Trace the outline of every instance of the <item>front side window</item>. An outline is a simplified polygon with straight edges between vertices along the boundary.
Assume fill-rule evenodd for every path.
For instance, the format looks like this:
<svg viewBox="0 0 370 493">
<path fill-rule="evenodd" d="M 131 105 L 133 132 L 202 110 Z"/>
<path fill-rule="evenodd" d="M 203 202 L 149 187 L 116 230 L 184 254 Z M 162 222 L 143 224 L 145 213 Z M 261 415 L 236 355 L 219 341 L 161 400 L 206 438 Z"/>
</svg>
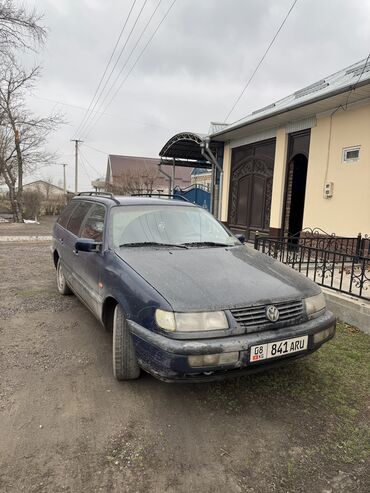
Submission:
<svg viewBox="0 0 370 493">
<path fill-rule="evenodd" d="M 67 229 L 72 233 L 77 236 L 78 236 L 82 223 L 87 213 L 91 206 L 91 203 L 87 202 L 80 202 L 76 208 L 74 209 L 68 222 Z"/>
<path fill-rule="evenodd" d="M 104 224 L 105 214 L 105 210 L 104 206 L 100 205 L 94 205 L 88 214 L 84 222 L 80 236 L 86 239 L 91 239 L 98 242 L 102 242 L 103 238 Z"/>
<path fill-rule="evenodd" d="M 215 244 L 223 246 L 231 246 L 239 243 L 212 215 L 202 208 L 186 206 L 148 205 L 138 206 L 126 206 L 112 207 L 111 214 L 110 237 L 114 248 L 125 246 L 135 246 L 135 244 L 159 244 L 193 246 L 200 246 L 208 244 Z"/>
</svg>

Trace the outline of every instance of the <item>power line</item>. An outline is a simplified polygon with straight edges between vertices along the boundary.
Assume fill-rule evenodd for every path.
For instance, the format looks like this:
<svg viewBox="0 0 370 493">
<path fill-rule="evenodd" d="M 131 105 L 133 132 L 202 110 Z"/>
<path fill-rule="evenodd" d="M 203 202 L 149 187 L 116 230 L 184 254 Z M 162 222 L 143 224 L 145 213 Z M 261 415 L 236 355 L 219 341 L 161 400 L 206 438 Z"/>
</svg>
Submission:
<svg viewBox="0 0 370 493">
<path fill-rule="evenodd" d="M 97 152 L 101 153 L 105 155 L 109 155 L 109 153 L 96 148 L 87 144 L 84 144 L 84 146 L 89 148 Z"/>
<path fill-rule="evenodd" d="M 268 46 L 249 79 L 234 103 L 230 110 L 227 114 L 224 120 L 226 122 L 243 96 L 246 90 L 249 86 L 257 72 L 260 66 L 261 66 L 269 51 L 273 45 L 276 39 L 288 18 L 290 14 L 294 8 L 298 0 L 294 0 L 284 19 L 283 20 L 274 36 Z"/>
<path fill-rule="evenodd" d="M 92 177 L 91 176 L 88 172 L 86 165 L 85 167 L 84 159 L 81 159 L 81 164 L 87 178 L 91 181 L 92 181 Z"/>
<path fill-rule="evenodd" d="M 85 162 L 97 175 L 101 175 L 101 172 L 100 172 L 94 167 L 81 150 L 80 149 L 80 154 Z"/>
<path fill-rule="evenodd" d="M 118 114 L 104 112 L 94 111 L 95 115 L 108 116 L 114 118 L 119 117 L 121 121 L 139 125 L 166 129 L 167 130 L 173 131 L 173 128 L 167 127 L 162 125 L 151 123 L 142 122 L 142 121 L 125 118 Z M 42 100 L 54 103 L 60 104 L 60 105 L 78 109 L 82 110 L 86 110 L 88 108 L 56 100 L 35 95 L 36 98 Z M 68 124 L 67 125 L 71 126 L 74 124 Z"/>
<path fill-rule="evenodd" d="M 130 17 L 137 0 L 134 0 L 124 22 L 123 27 L 122 27 L 111 54 L 107 63 L 104 71 L 101 77 L 97 87 L 88 107 L 84 116 L 77 130 L 76 131 L 76 135 L 80 129 L 90 110 L 94 100 L 99 90 L 107 72 L 110 64 L 113 58 L 117 48 Z"/>
<path fill-rule="evenodd" d="M 111 98 L 103 111 L 106 111 L 117 95 L 132 72 L 141 58 L 155 36 L 161 26 L 169 14 L 177 0 L 173 0 L 166 12 L 145 45 L 136 59 L 134 63 Z M 86 137 L 90 134 L 94 126 L 96 125 L 100 118 L 100 115 L 98 117 L 87 132 Z"/>
<path fill-rule="evenodd" d="M 125 68 L 127 65 L 132 55 L 139 43 L 147 29 L 157 11 L 159 7 L 163 0 L 159 0 L 158 4 L 152 13 L 150 17 L 140 34 L 137 40 L 121 69 L 108 90 L 103 100 L 100 104 L 99 109 L 103 108 L 105 102 L 111 93 Z M 93 122 L 94 118 L 98 115 L 94 115 L 94 117 L 90 121 L 89 125 L 85 128 L 85 134 L 89 133 L 88 127 L 94 125 Z"/>
<path fill-rule="evenodd" d="M 89 115 L 80 129 L 80 133 L 82 133 L 87 124 L 88 120 L 89 120 L 93 110 L 94 110 L 103 94 L 112 76 L 119 61 L 136 26 L 148 0 L 144 0 L 144 1 L 139 12 L 129 33 L 122 48 L 121 49 L 119 54 L 100 92 L 95 102 Z"/>
</svg>

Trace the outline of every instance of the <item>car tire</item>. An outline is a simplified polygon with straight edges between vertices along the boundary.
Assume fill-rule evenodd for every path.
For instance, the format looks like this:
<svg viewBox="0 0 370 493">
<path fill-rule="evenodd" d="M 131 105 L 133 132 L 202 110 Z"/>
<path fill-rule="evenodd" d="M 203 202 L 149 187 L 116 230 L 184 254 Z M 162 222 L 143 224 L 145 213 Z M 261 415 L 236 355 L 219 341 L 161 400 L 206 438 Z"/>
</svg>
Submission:
<svg viewBox="0 0 370 493">
<path fill-rule="evenodd" d="M 140 368 L 137 360 L 134 342 L 121 306 L 117 304 L 114 311 L 113 328 L 113 342 L 112 346 L 113 358 L 113 372 L 115 377 L 118 381 L 137 379 L 140 374 Z"/>
<path fill-rule="evenodd" d="M 72 294 L 72 292 L 68 285 L 66 280 L 65 277 L 61 263 L 61 259 L 59 257 L 57 264 L 56 274 L 57 278 L 57 288 L 59 293 L 63 295 L 68 295 Z"/>
</svg>

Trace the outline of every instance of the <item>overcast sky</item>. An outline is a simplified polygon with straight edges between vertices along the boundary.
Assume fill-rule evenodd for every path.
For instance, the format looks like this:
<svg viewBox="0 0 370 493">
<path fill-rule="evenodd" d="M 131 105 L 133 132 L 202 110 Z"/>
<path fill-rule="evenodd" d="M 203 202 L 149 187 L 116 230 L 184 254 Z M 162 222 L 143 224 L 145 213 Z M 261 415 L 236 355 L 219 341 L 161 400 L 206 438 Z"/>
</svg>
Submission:
<svg viewBox="0 0 370 493">
<path fill-rule="evenodd" d="M 43 74 L 29 102 L 31 108 L 41 114 L 56 110 L 63 111 L 68 123 L 50 138 L 50 149 L 59 152 L 59 163 L 67 162 L 67 187 L 73 190 L 73 138 L 83 138 L 80 178 L 81 190 L 91 189 L 90 180 L 105 175 L 107 157 L 105 153 L 156 157 L 166 140 L 179 131 L 207 132 L 211 121 L 223 121 L 290 7 L 292 0 L 177 0 L 146 51 L 109 107 L 97 105 L 96 110 L 103 111 L 87 135 L 75 133 L 85 114 L 132 3 L 131 0 L 26 0 L 45 16 L 43 20 L 49 31 L 47 42 L 38 56 L 31 57 L 43 66 Z M 261 107 L 366 57 L 370 51 L 370 2 L 362 0 L 299 0 L 255 78 L 229 120 L 234 121 Z M 142 14 L 117 66 L 118 73 L 159 0 L 147 0 Z M 119 80 L 123 79 L 173 0 L 162 0 L 155 16 Z M 56 183 L 62 184 L 62 166 L 53 166 L 42 170 L 26 180 L 52 177 Z M 144 1 L 138 0 L 121 41 L 122 46 Z M 86 146 L 90 146 L 104 152 L 98 152 Z"/>
</svg>

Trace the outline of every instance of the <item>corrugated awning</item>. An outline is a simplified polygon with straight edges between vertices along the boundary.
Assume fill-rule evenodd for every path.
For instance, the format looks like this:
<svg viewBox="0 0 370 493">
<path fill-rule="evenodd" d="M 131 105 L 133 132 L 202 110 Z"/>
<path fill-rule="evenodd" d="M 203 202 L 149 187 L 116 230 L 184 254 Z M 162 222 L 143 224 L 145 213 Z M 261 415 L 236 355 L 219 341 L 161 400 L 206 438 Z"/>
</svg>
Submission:
<svg viewBox="0 0 370 493">
<path fill-rule="evenodd" d="M 175 161 L 176 166 L 183 166 L 195 168 L 210 168 L 211 164 L 203 155 L 201 151 L 201 145 L 205 136 L 203 135 L 191 132 L 183 132 L 175 135 L 168 140 L 161 150 L 159 154 L 163 163 L 168 164 L 170 160 L 171 162 Z"/>
</svg>

